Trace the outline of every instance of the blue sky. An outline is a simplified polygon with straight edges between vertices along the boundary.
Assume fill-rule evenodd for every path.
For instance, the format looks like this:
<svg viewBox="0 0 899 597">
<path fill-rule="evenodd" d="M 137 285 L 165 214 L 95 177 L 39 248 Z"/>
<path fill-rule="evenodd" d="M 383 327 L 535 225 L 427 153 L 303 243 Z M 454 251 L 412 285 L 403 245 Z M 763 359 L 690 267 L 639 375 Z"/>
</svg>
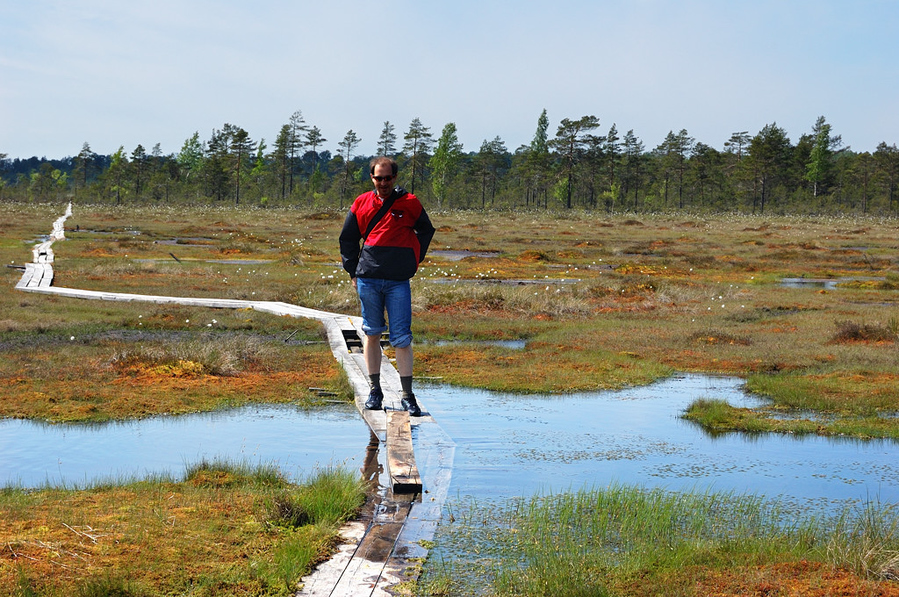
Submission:
<svg viewBox="0 0 899 597">
<path fill-rule="evenodd" d="M 547 108 L 552 136 L 561 119 L 597 115 L 603 135 L 614 122 L 620 135 L 631 128 L 649 151 L 671 131 L 687 130 L 694 139 L 720 149 L 734 131 L 754 133 L 773 121 L 785 129 L 794 143 L 823 115 L 846 145 L 857 151 L 873 151 L 881 141 L 899 144 L 899 2 L 892 0 L 692 0 L 423 1 L 419 0 L 261 0 L 254 2 L 224 0 L 68 0 L 6 1 L 0 4 L 0 152 L 12 157 L 76 155 L 86 141 L 97 154 L 160 145 L 164 154 L 175 153 L 196 130 L 203 141 L 226 122 L 245 128 L 254 140 L 265 139 L 269 146 L 292 113 L 300 109 L 308 124 L 320 127 L 331 152 L 351 128 L 362 140 L 357 153 L 373 154 L 385 120 L 394 124 L 400 136 L 417 116 L 436 138 L 446 123 L 454 122 L 466 152 L 499 135 L 511 151 L 532 139 L 540 112 Z"/>
</svg>

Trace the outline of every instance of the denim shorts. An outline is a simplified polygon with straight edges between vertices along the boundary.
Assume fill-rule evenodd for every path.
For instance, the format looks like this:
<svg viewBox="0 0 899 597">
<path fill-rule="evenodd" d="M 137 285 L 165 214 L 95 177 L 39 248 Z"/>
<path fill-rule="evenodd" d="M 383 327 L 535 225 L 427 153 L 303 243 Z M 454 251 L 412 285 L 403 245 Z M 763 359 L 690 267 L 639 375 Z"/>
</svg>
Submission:
<svg viewBox="0 0 899 597">
<path fill-rule="evenodd" d="M 388 326 L 385 322 L 385 309 L 389 325 L 389 340 L 391 345 L 397 348 L 403 348 L 412 344 L 411 321 L 411 290 L 409 280 L 399 281 L 356 277 L 356 286 L 360 301 L 363 322 L 362 329 L 366 335 L 379 335 L 388 330 Z"/>
</svg>

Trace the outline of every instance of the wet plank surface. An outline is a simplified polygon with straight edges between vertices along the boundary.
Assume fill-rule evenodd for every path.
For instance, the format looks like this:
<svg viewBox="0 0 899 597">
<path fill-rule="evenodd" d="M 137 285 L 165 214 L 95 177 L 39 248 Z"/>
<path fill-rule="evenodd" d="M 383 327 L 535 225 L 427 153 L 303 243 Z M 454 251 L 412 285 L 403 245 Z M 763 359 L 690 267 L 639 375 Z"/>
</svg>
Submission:
<svg viewBox="0 0 899 597">
<path fill-rule="evenodd" d="M 407 411 L 387 411 L 387 452 L 388 468 L 392 492 L 400 494 L 411 494 L 422 493 L 422 483 L 416 463 L 413 449 L 410 416 Z"/>
</svg>

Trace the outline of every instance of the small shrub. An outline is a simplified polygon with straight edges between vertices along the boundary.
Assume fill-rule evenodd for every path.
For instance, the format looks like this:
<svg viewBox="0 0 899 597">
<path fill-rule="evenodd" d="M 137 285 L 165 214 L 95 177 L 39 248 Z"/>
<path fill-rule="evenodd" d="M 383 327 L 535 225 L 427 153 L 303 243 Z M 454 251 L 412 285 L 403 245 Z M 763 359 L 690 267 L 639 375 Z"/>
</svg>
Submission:
<svg viewBox="0 0 899 597">
<path fill-rule="evenodd" d="M 542 261 L 549 261 L 549 257 L 544 253 L 539 251 L 533 250 L 526 250 L 519 255 L 519 259 L 523 261 L 533 262 Z"/>
<path fill-rule="evenodd" d="M 312 522 L 310 514 L 306 509 L 303 504 L 298 502 L 295 497 L 286 494 L 274 498 L 268 508 L 268 523 L 274 526 L 292 528 L 298 528 L 306 525 Z"/>
<path fill-rule="evenodd" d="M 615 289 L 605 285 L 599 284 L 595 284 L 588 287 L 587 292 L 591 297 L 598 298 L 602 298 L 610 296 L 616 293 Z"/>
<path fill-rule="evenodd" d="M 863 324 L 848 321 L 836 322 L 837 331 L 828 343 L 833 344 L 841 344 L 859 342 L 865 343 L 874 342 L 895 342 L 897 338 L 897 333 L 889 328 L 891 327 L 878 324 Z"/>
<path fill-rule="evenodd" d="M 716 264 L 716 260 L 714 256 L 710 255 L 688 255 L 684 257 L 684 261 L 691 266 L 696 267 L 711 267 Z"/>
<path fill-rule="evenodd" d="M 309 214 L 305 219 L 312 221 L 337 221 L 343 219 L 343 215 L 337 212 L 331 211 L 322 211 Z"/>
</svg>

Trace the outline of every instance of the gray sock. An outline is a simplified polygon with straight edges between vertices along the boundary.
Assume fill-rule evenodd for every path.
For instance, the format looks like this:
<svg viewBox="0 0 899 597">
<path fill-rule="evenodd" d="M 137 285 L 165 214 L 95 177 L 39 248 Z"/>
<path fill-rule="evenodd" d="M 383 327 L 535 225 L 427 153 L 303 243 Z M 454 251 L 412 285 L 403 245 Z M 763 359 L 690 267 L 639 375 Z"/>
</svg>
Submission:
<svg viewBox="0 0 899 597">
<path fill-rule="evenodd" d="M 371 388 L 381 390 L 380 383 L 380 373 L 376 374 L 370 374 L 369 376 Z"/>
</svg>

